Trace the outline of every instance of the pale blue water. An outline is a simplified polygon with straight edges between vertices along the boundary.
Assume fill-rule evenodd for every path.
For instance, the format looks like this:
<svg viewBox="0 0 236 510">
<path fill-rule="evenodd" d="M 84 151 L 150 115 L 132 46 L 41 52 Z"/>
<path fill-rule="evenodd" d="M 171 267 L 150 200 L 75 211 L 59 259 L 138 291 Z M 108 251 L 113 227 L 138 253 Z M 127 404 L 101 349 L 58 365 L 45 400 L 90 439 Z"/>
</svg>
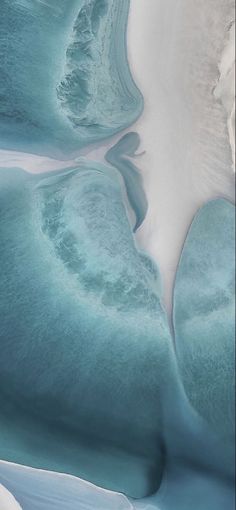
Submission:
<svg viewBox="0 0 236 510">
<path fill-rule="evenodd" d="M 235 299 L 235 206 L 222 198 L 208 203 L 199 212 L 193 222 L 184 247 L 177 273 L 174 296 L 174 318 L 177 355 L 186 392 L 193 405 L 198 411 L 222 437 L 224 441 L 232 439 L 234 435 L 235 397 L 234 375 L 235 371 L 235 326 L 234 321 Z"/>
<path fill-rule="evenodd" d="M 31 470 L 16 466 L 0 464 L 0 480 L 16 497 L 24 510 L 149 510 L 202 510 L 221 510 L 225 509 L 234 510 L 234 500 L 232 486 L 224 480 L 200 471 L 196 471 L 182 468 L 170 471 L 158 493 L 152 497 L 141 500 L 131 500 L 119 494 L 99 491 L 95 486 L 85 485 L 81 480 L 47 472 Z"/>
</svg>

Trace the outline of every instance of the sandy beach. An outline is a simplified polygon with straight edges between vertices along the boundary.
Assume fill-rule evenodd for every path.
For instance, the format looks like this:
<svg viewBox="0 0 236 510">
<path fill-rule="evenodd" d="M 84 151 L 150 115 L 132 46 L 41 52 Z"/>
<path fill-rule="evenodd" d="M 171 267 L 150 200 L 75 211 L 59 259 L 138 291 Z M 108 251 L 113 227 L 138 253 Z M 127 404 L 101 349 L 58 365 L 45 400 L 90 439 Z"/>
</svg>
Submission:
<svg viewBox="0 0 236 510">
<path fill-rule="evenodd" d="M 227 115 L 221 101 L 215 97 L 213 91 L 219 80 L 219 66 L 227 39 L 233 14 L 233 2 L 211 1 L 178 0 L 174 1 L 148 0 L 148 9 L 146 0 L 131 0 L 131 4 L 128 31 L 128 51 L 132 74 L 145 99 L 145 106 L 143 115 L 132 128 L 139 133 L 145 153 L 138 162 L 144 179 L 144 185 L 149 205 L 147 217 L 137 234 L 138 241 L 156 260 L 160 268 L 164 282 L 165 302 L 170 312 L 171 306 L 171 297 L 176 268 L 186 234 L 195 213 L 205 202 L 218 196 L 233 198 L 233 181 L 232 158 L 227 127 Z M 229 92 L 232 85 L 230 80 L 228 84 Z"/>
</svg>

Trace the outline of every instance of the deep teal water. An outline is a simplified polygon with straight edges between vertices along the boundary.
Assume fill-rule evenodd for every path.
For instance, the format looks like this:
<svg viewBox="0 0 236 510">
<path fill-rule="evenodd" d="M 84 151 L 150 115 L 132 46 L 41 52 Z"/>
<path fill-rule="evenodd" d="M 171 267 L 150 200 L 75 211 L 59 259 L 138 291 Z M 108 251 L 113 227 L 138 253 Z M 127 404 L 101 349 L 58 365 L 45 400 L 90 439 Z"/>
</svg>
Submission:
<svg viewBox="0 0 236 510">
<path fill-rule="evenodd" d="M 42 2 L 35 0 L 1 0 L 0 35 L 0 148 L 17 150 L 63 158 L 91 142 L 105 139 L 131 124 L 141 113 L 143 106 L 143 99 L 130 74 L 126 52 L 126 28 L 130 0 L 46 0 Z"/>
<path fill-rule="evenodd" d="M 137 249 L 123 202 L 123 184 L 120 174 L 112 167 L 82 160 L 78 168 L 38 176 L 27 174 L 19 169 L 0 169 L 1 205 L 1 278 L 0 283 L 1 344 L 0 377 L 1 422 L 0 457 L 4 459 L 46 469 L 70 473 L 89 480 L 100 486 L 122 492 L 136 498 L 144 497 L 156 491 L 167 475 L 173 481 L 173 473 L 199 471 L 212 478 L 217 477 L 229 486 L 233 476 L 233 439 L 222 437 L 219 421 L 208 419 L 211 408 L 203 399 L 190 400 L 198 414 L 189 406 L 181 382 L 184 363 L 180 357 L 180 375 L 166 316 L 162 308 L 158 270 L 152 260 Z M 229 268 L 233 258 L 231 238 L 233 234 L 234 207 L 226 201 L 218 200 L 205 206 L 193 224 L 183 252 L 177 278 L 175 297 L 175 312 L 179 307 L 178 289 L 188 272 L 181 277 L 181 268 L 187 252 L 191 271 L 193 297 L 200 295 L 199 276 L 205 260 L 202 248 L 203 265 L 195 272 L 190 258 L 196 253 L 196 242 L 211 227 L 211 241 L 208 245 L 206 279 L 209 292 L 204 294 L 205 302 L 204 313 L 211 309 L 214 295 L 218 292 L 215 276 L 220 261 L 229 261 L 220 282 L 222 292 L 227 293 Z M 224 380 L 216 381 L 215 370 L 219 363 L 232 363 L 228 321 L 233 321 L 233 314 L 226 314 L 226 327 L 222 326 L 221 342 L 229 343 L 222 359 L 221 343 L 214 345 L 214 363 L 208 366 L 206 389 L 216 396 L 212 406 L 228 424 L 228 416 L 220 409 L 225 403 L 221 387 L 229 397 L 232 382 L 227 371 L 223 371 Z M 177 359 L 180 351 L 179 324 L 189 314 L 190 296 L 186 296 L 184 309 L 181 292 L 182 314 L 178 323 L 175 316 Z M 196 365 L 191 372 L 190 387 L 195 382 L 197 395 L 202 368 L 196 353 Z M 219 330 L 217 321 L 214 330 L 215 308 L 210 323 L 212 334 Z M 189 342 L 198 330 L 192 328 L 188 335 Z M 203 342 L 201 349 L 210 349 Z M 205 321 L 199 317 L 201 328 Z M 197 317 L 193 308 L 192 320 Z M 219 391 L 214 393 L 217 382 Z"/>
<path fill-rule="evenodd" d="M 1 365 L 0 375 L 2 422 L 1 458 L 46 468 L 66 471 L 134 496 L 142 496 L 156 489 L 159 483 L 163 469 L 161 430 L 162 415 L 160 401 L 161 385 L 172 379 L 173 350 L 166 317 L 160 302 L 158 270 L 151 259 L 137 250 L 123 203 L 121 180 L 118 173 L 110 167 L 95 163 L 84 162 L 81 167 L 43 177 L 29 175 L 18 169 L 0 170 L 1 208 L 1 254 L 0 312 L 1 316 Z M 10 424 L 17 410 L 17 434 Z M 31 446 L 27 453 L 24 444 L 28 436 Z M 34 429 L 37 436 L 37 442 L 34 447 Z M 64 444 L 60 453 L 58 446 Z"/>
<path fill-rule="evenodd" d="M 141 172 L 136 167 L 130 158 L 135 156 L 140 143 L 139 135 L 134 132 L 130 132 L 125 135 L 113 146 L 107 151 L 105 158 L 108 162 L 119 170 L 124 180 L 129 201 L 130 204 L 136 216 L 136 220 L 134 228 L 134 232 L 137 230 L 144 220 L 147 212 L 148 206 L 147 199 L 143 187 Z"/>
</svg>

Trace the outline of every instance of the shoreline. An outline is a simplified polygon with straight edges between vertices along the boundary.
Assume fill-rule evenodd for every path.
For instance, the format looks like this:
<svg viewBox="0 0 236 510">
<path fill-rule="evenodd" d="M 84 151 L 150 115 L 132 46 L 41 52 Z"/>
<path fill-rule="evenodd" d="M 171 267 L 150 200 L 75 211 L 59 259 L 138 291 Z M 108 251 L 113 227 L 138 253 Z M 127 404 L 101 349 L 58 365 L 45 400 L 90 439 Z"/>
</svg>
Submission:
<svg viewBox="0 0 236 510">
<path fill-rule="evenodd" d="M 187 232 L 198 209 L 208 201 L 221 196 L 233 200 L 233 178 L 231 153 L 224 108 L 214 96 L 213 89 L 219 75 L 218 66 L 225 42 L 227 24 L 231 16 L 230 6 L 231 2 L 227 0 L 225 7 L 217 0 L 217 5 L 211 0 L 204 4 L 197 4 L 192 0 L 182 0 L 174 5 L 170 0 L 161 3 L 154 0 L 149 0 L 148 9 L 144 0 L 131 0 L 128 28 L 128 55 L 132 74 L 145 99 L 144 112 L 137 122 L 132 126 L 132 130 L 137 131 L 141 139 L 141 150 L 145 151 L 139 162 L 149 207 L 146 218 L 136 236 L 139 245 L 149 253 L 157 263 L 163 277 L 164 297 L 169 316 L 172 310 L 172 294 L 176 270 Z M 209 17 L 213 17 L 213 22 L 209 29 Z"/>
</svg>

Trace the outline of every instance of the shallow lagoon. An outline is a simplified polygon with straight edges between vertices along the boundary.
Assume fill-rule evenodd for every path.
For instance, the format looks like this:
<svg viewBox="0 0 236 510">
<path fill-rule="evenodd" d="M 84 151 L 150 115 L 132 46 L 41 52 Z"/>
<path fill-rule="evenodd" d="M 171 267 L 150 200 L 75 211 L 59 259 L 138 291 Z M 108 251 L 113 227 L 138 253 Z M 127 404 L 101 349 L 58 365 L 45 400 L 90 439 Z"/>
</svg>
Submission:
<svg viewBox="0 0 236 510">
<path fill-rule="evenodd" d="M 76 508 L 190 510 L 233 508 L 233 460 L 231 375 L 233 318 L 230 285 L 233 269 L 233 207 L 229 202 L 215 201 L 204 207 L 194 221 L 183 251 L 176 281 L 174 326 L 170 331 L 163 305 L 166 294 L 157 266 L 145 251 L 145 240 L 149 231 L 148 250 L 155 256 L 158 236 L 150 227 L 154 220 L 150 173 L 142 179 L 132 160 L 138 147 L 139 136 L 134 132 L 127 135 L 110 148 L 106 156 L 110 165 L 74 158 L 80 147 L 104 139 L 131 124 L 142 111 L 142 97 L 134 83 L 127 65 L 125 35 L 129 4 L 103 1 L 60 3 L 20 0 L 10 4 L 4 0 L 1 49 L 5 54 L 4 64 L 10 88 L 1 80 L 3 96 L 0 119 L 2 147 L 68 159 L 71 167 L 52 174 L 28 175 L 19 168 L 1 169 L 1 318 L 1 458 L 22 464 L 74 474 L 109 489 L 126 492 L 127 497 L 104 491 L 78 479 L 1 462 L 0 479 L 25 509 Z M 181 190 L 180 164 L 184 154 L 173 135 L 178 117 L 172 108 L 173 128 L 162 122 L 166 104 L 163 94 L 158 125 L 160 162 L 170 178 L 170 167 L 163 155 L 165 134 L 169 133 L 174 149 L 167 152 L 170 162 L 177 153 L 179 184 L 176 189 Z M 219 152 L 222 168 L 218 181 L 213 179 L 213 190 L 231 197 L 228 142 L 224 132 Z M 202 372 L 201 355 L 207 360 L 207 388 L 210 396 L 205 399 L 200 396 Z M 208 181 L 206 193 L 195 193 L 191 214 L 212 196 Z M 15 46 L 16 32 L 8 29 L 16 22 L 19 40 L 17 51 L 6 53 L 4 38 L 8 38 L 8 48 Z M 210 310 L 210 336 L 204 332 L 204 312 Z M 189 353 L 200 325 L 201 333 L 197 339 L 200 344 L 193 357 Z M 208 139 L 211 152 L 207 162 L 215 161 L 214 144 Z M 196 260 L 195 254 L 208 230 L 212 236 L 207 236 Z M 26 28 L 27 46 L 21 37 L 23 20 Z M 218 107 L 214 111 L 221 127 L 223 118 Z M 48 38 L 48 45 L 39 35 L 39 28 Z M 188 204 L 183 193 L 186 216 L 189 220 Z M 195 312 L 204 300 L 203 315 Z M 189 19 L 183 4 L 183 24 Z M 223 12 L 229 20 L 231 5 Z M 186 368 L 183 360 L 186 355 L 190 369 Z M 24 56 L 23 72 L 18 64 Z M 222 364 L 222 342 L 224 347 L 224 368 Z M 137 237 L 131 231 L 140 226 Z M 226 257 L 228 261 L 226 269 L 221 263 Z M 217 340 L 212 351 L 211 338 Z M 175 258 L 179 254 L 173 242 Z M 214 211 L 210 222 L 208 210 Z M 227 306 L 222 308 L 221 295 Z M 49 33 L 49 20 L 53 30 Z"/>
<path fill-rule="evenodd" d="M 188 334 L 188 345 L 204 321 L 204 314 L 211 311 L 211 334 L 219 334 L 218 322 L 224 319 L 222 306 L 211 307 L 220 290 L 226 295 L 232 279 L 234 208 L 229 202 L 218 200 L 206 205 L 193 223 L 184 248 L 176 283 L 175 310 L 181 305 L 181 316 L 174 322 L 178 365 L 167 320 L 162 307 L 161 289 L 157 268 L 149 257 L 137 249 L 123 201 L 122 182 L 118 173 L 108 166 L 84 161 L 77 168 L 36 177 L 19 170 L 1 170 L 1 202 L 2 206 L 1 239 L 2 296 L 1 303 L 1 457 L 6 460 L 41 468 L 75 474 L 100 486 L 140 498 L 154 492 L 161 486 L 156 498 L 150 500 L 150 504 L 161 501 L 164 490 L 164 505 L 171 505 L 172 493 L 178 492 L 178 478 L 189 478 L 187 491 L 197 491 L 203 486 L 204 501 L 232 500 L 233 466 L 233 439 L 229 433 L 233 411 L 233 393 L 225 408 L 231 408 L 229 416 L 220 410 L 225 401 L 224 390 L 228 399 L 232 376 L 229 371 L 232 358 L 233 338 L 233 311 L 225 316 L 227 326 L 214 347 L 214 363 L 207 368 L 207 387 L 215 400 L 211 400 L 213 415 L 207 401 L 200 397 L 202 365 L 197 354 L 208 349 L 203 335 L 195 357 L 194 370 L 188 371 L 188 382 L 182 374 L 181 342 L 185 341 L 184 333 L 179 334 L 182 319 L 195 322 Z M 178 291 L 189 273 L 181 268 L 184 263 L 190 264 L 194 300 L 203 289 L 198 276 L 206 261 L 204 280 L 209 282 L 203 296 L 205 304 L 198 321 L 189 307 L 190 297 L 181 292 L 179 302 Z M 26 504 L 29 493 L 15 488 L 14 473 L 19 474 L 28 486 L 27 477 L 33 476 L 37 488 L 39 472 L 10 467 L 10 478 L 4 479 L 6 466 L 3 462 L 1 482 Z M 200 242 L 211 224 L 211 238 L 203 245 L 209 250 L 206 258 L 202 248 L 196 262 L 200 267 L 195 274 L 191 255 L 196 256 L 196 242 Z M 226 343 L 225 366 L 220 378 L 215 378 L 215 371 L 222 360 L 221 340 Z M 194 394 L 200 395 L 191 407 L 183 391 L 182 380 L 192 400 L 193 381 L 199 381 Z M 214 279 L 219 266 L 227 257 L 229 262 L 221 272 L 221 280 Z M 219 428 L 215 426 L 215 410 L 222 416 Z M 49 479 L 57 484 L 56 474 Z M 179 495 L 181 506 L 186 499 Z"/>
</svg>

